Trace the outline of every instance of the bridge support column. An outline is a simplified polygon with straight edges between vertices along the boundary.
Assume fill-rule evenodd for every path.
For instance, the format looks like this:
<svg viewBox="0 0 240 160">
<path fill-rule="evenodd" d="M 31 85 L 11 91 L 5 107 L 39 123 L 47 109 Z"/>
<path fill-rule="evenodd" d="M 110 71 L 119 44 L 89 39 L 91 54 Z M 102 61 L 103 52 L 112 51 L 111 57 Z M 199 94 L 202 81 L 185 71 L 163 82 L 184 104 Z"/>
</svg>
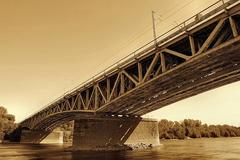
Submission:
<svg viewBox="0 0 240 160">
<path fill-rule="evenodd" d="M 138 118 L 131 118 L 111 118 L 97 119 L 79 120 L 75 120 L 74 126 L 73 141 L 73 149 L 80 150 L 121 150 L 128 149 L 127 145 L 133 147 L 138 146 L 155 146 L 159 145 L 159 141 L 158 126 L 157 121 L 150 120 Z"/>
</svg>

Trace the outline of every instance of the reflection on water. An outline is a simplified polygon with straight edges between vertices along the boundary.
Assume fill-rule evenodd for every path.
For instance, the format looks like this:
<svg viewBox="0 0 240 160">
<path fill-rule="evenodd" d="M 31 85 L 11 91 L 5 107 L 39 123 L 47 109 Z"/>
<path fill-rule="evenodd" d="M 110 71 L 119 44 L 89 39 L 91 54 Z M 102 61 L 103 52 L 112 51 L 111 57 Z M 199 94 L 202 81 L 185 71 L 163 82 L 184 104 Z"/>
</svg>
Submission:
<svg viewBox="0 0 240 160">
<path fill-rule="evenodd" d="M 51 159 L 62 160 L 60 159 L 69 160 L 96 160 L 136 160 L 183 160 L 187 159 L 196 160 L 219 160 L 223 159 L 240 160 L 240 138 L 218 138 L 216 139 L 202 139 L 186 140 L 166 141 L 162 141 L 162 145 L 160 147 L 153 149 L 138 151 L 114 152 L 72 152 L 64 151 L 64 146 L 58 145 L 34 145 L 12 144 L 0 144 L 0 160 L 14 159 L 17 160 L 42 160 Z"/>
</svg>

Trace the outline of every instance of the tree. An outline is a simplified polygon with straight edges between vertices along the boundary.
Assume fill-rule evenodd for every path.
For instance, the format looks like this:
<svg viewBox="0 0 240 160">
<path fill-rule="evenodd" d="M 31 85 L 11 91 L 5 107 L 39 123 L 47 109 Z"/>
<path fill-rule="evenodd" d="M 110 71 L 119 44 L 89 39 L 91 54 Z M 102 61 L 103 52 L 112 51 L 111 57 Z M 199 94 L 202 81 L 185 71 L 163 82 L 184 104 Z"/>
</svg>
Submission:
<svg viewBox="0 0 240 160">
<path fill-rule="evenodd" d="M 211 137 L 215 137 L 214 138 L 222 136 L 221 135 L 220 130 L 217 126 L 213 125 L 210 125 L 209 128 L 209 130 Z"/>
<path fill-rule="evenodd" d="M 173 127 L 174 123 L 174 122 L 166 120 L 167 119 L 164 119 L 160 121 L 159 124 L 159 137 L 161 138 L 170 139 L 174 138 L 171 130 L 169 130 Z"/>
<path fill-rule="evenodd" d="M 185 130 L 184 126 L 180 123 L 176 121 L 175 120 L 173 127 L 172 126 L 173 133 L 176 139 L 184 139 L 185 137 Z"/>
<path fill-rule="evenodd" d="M 7 109 L 2 106 L 0 106 L 0 116 L 7 114 Z"/>
<path fill-rule="evenodd" d="M 6 134 L 9 134 L 16 128 L 16 124 L 14 123 L 15 121 L 15 116 L 7 113 L 7 109 L 1 106 L 0 109 L 0 140 L 4 140 L 3 139 Z"/>
<path fill-rule="evenodd" d="M 201 137 L 204 137 L 209 138 L 210 137 L 209 128 L 207 124 L 202 124 L 204 125 L 201 125 L 200 129 Z"/>
</svg>

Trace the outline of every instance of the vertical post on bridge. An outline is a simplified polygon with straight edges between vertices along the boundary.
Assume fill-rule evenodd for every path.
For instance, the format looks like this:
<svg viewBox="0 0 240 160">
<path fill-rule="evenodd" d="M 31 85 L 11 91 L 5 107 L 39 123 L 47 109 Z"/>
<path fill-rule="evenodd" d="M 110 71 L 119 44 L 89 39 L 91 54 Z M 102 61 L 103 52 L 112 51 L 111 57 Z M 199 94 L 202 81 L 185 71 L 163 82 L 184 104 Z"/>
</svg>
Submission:
<svg viewBox="0 0 240 160">
<path fill-rule="evenodd" d="M 155 17 L 154 16 L 155 12 L 153 10 L 152 13 L 152 20 L 153 34 L 154 42 L 156 49 L 157 47 L 157 42 L 156 31 L 155 24 L 156 26 L 155 21 Z"/>
</svg>

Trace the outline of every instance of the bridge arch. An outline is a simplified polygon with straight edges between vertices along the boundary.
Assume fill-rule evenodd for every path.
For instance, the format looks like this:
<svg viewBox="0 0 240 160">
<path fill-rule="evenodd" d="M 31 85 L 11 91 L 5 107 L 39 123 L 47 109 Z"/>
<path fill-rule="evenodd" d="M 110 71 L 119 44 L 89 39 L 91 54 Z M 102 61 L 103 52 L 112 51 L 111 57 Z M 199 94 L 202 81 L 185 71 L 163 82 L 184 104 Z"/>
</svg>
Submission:
<svg viewBox="0 0 240 160">
<path fill-rule="evenodd" d="M 98 115 L 111 113 L 116 114 L 140 116 L 170 104 L 206 91 L 240 80 L 240 23 L 240 5 L 238 0 L 229 0 L 229 1 L 205 14 L 201 18 L 194 21 L 191 19 L 172 29 L 168 36 L 157 39 L 157 46 L 153 45 L 153 41 L 149 43 L 136 52 L 127 59 L 116 64 L 117 66 L 109 68 L 80 87 L 65 95 L 36 114 L 25 120 L 20 125 L 23 127 L 27 127 L 33 130 L 41 130 L 46 131 L 51 130 L 58 125 L 67 121 L 80 119 L 85 117 L 89 119 L 92 118 L 97 118 Z"/>
</svg>

